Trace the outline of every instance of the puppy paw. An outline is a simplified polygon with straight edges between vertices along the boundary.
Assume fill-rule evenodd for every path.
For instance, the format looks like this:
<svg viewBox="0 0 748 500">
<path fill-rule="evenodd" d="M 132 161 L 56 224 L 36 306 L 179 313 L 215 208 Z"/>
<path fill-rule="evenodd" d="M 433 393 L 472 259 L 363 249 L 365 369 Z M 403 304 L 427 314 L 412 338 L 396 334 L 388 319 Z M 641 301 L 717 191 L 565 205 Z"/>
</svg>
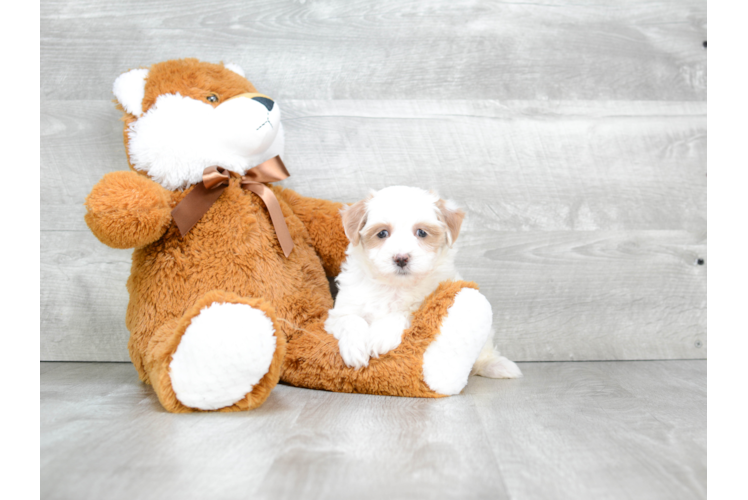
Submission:
<svg viewBox="0 0 748 500">
<path fill-rule="evenodd" d="M 339 349 L 342 359 L 347 366 L 357 369 L 367 366 L 370 358 L 367 344 L 365 340 L 362 336 L 354 334 L 345 334 L 338 341 Z"/>
<path fill-rule="evenodd" d="M 404 330 L 408 328 L 409 324 L 409 318 L 401 314 L 390 314 L 372 323 L 369 329 L 369 337 L 368 352 L 371 357 L 377 357 L 394 349 L 400 345 Z"/>
<path fill-rule="evenodd" d="M 326 330 L 338 340 L 338 345 L 341 356 L 346 365 L 357 369 L 368 365 L 370 357 L 366 340 L 369 332 L 369 325 L 362 317 L 354 315 L 335 316 L 331 314 L 328 318 L 325 324 Z"/>
<path fill-rule="evenodd" d="M 474 374 L 485 377 L 490 378 L 504 379 L 519 378 L 523 376 L 521 370 L 514 362 L 503 356 L 498 356 L 488 361 L 484 364 L 476 369 Z"/>
</svg>

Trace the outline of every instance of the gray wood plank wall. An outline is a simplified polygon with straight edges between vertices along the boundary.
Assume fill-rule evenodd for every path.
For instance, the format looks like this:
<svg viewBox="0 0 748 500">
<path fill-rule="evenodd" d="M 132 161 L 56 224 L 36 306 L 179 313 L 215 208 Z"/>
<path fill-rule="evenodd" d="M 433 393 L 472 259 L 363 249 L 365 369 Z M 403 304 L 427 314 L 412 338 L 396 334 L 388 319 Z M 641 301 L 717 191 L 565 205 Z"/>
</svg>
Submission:
<svg viewBox="0 0 748 500">
<path fill-rule="evenodd" d="M 112 103 L 111 84 L 122 71 L 172 58 L 189 57 L 239 63 L 259 89 L 279 100 L 287 133 L 286 163 L 293 176 L 283 184 L 307 195 L 349 202 L 364 197 L 369 189 L 401 184 L 432 188 L 464 205 L 468 214 L 458 257 L 461 274 L 478 282 L 493 304 L 497 343 L 505 354 L 517 360 L 706 358 L 706 49 L 706 2 L 692 0 L 575 2 L 558 0 L 536 3 L 455 1 L 404 2 L 400 0 L 215 2 L 44 0 L 41 5 L 41 360 L 127 361 L 125 317 L 130 251 L 107 249 L 90 234 L 83 221 L 83 199 L 104 173 L 127 168 L 118 113 Z"/>
</svg>

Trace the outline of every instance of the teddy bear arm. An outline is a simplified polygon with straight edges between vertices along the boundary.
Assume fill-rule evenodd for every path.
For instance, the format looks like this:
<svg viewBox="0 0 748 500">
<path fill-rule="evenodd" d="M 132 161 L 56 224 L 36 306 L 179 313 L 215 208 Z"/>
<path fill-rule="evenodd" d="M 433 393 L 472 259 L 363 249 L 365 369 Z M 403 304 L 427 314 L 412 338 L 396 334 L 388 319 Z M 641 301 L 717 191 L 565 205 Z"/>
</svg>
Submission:
<svg viewBox="0 0 748 500">
<path fill-rule="evenodd" d="M 171 193 L 150 179 L 131 171 L 119 171 L 107 174 L 96 184 L 86 199 L 85 204 L 87 211 L 85 218 L 87 224 L 97 238 L 104 243 L 115 248 L 138 248 L 149 244 L 157 240 L 165 233 L 172 221 L 170 201 Z"/>
<path fill-rule="evenodd" d="M 341 265 L 345 259 L 345 254 L 349 241 L 344 232 L 340 211 L 344 204 L 321 199 L 305 197 L 289 189 L 283 189 L 280 193 L 305 226 L 311 238 L 313 247 L 320 258 L 327 276 L 334 277 L 339 274 Z"/>
<path fill-rule="evenodd" d="M 410 326 L 403 333 L 401 343 L 393 350 L 377 358 L 370 359 L 367 367 L 357 368 L 346 365 L 340 353 L 339 341 L 335 336 L 326 331 L 324 321 L 304 325 L 297 334 L 289 337 L 281 380 L 295 386 L 332 391 L 413 397 L 441 397 L 459 393 L 467 383 L 471 369 L 489 335 L 492 318 L 491 305 L 479 292 L 475 283 L 462 281 L 445 281 L 428 297 L 413 315 Z"/>
</svg>

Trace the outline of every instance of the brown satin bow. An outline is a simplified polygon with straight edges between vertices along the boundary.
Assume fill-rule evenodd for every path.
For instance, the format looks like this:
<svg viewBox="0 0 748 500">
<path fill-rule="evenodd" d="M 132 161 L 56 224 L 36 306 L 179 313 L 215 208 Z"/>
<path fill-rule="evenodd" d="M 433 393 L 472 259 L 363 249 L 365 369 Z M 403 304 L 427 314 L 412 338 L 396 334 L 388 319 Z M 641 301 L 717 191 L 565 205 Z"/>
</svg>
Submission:
<svg viewBox="0 0 748 500">
<path fill-rule="evenodd" d="M 276 156 L 249 170 L 241 179 L 241 187 L 254 193 L 261 197 L 268 210 L 280 244 L 285 256 L 288 257 L 293 249 L 294 245 L 278 201 L 273 192 L 265 183 L 283 180 L 290 175 L 287 171 L 280 157 Z M 213 166 L 204 169 L 203 180 L 172 210 L 172 216 L 182 236 L 186 235 L 220 196 L 229 184 L 230 172 L 221 167 Z"/>
</svg>

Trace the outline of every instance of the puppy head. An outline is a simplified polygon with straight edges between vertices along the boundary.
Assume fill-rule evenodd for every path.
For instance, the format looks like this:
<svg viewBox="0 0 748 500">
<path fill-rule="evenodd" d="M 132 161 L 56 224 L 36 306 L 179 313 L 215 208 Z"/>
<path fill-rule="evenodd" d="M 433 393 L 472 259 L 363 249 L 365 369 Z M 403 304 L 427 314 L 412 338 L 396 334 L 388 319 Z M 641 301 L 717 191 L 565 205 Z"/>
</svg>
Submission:
<svg viewBox="0 0 748 500">
<path fill-rule="evenodd" d="M 345 231 L 352 245 L 368 262 L 372 271 L 380 277 L 390 280 L 404 281 L 420 278 L 430 273 L 442 262 L 458 236 L 465 213 L 452 202 L 443 200 L 435 193 L 412 187 L 394 186 L 372 193 L 368 198 L 345 208 L 342 213 Z"/>
</svg>

